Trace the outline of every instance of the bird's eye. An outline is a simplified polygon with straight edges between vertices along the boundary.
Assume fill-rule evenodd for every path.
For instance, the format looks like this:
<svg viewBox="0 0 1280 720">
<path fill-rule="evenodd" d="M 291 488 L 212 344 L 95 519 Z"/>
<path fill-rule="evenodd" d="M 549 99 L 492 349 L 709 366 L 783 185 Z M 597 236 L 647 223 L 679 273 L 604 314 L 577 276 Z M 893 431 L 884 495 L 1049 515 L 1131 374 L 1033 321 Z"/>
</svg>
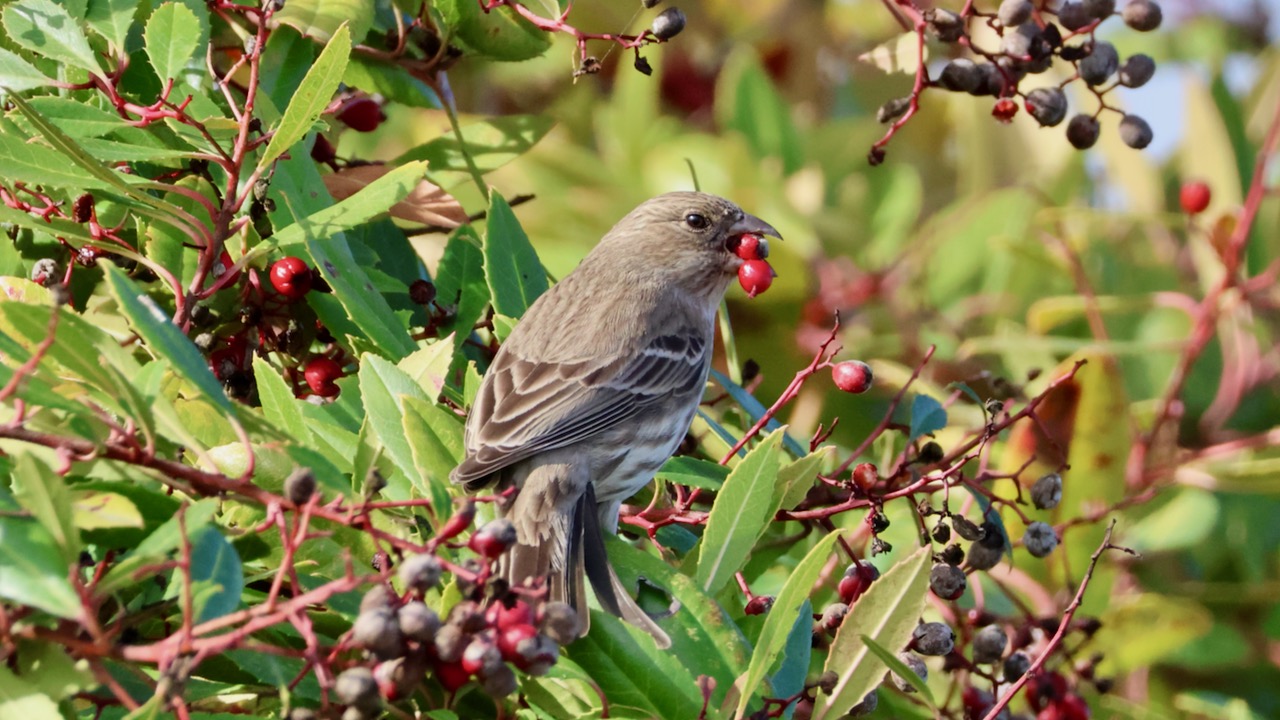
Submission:
<svg viewBox="0 0 1280 720">
<path fill-rule="evenodd" d="M 688 213 L 684 219 L 685 223 L 691 228 L 695 230 L 702 230 L 707 228 L 710 224 L 709 220 L 703 215 L 696 213 Z"/>
</svg>

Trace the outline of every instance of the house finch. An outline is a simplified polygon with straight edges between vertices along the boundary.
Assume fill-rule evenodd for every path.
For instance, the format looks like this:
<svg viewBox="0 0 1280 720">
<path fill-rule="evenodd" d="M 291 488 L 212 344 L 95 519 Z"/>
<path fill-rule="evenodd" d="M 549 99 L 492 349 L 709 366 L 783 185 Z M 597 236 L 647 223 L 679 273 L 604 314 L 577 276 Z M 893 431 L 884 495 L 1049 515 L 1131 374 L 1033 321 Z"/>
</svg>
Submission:
<svg viewBox="0 0 1280 720">
<path fill-rule="evenodd" d="M 685 437 L 702 395 L 712 355 L 714 317 L 721 299 L 744 261 L 731 249 L 744 234 L 779 236 L 775 229 L 724 199 L 703 193 L 676 192 L 648 200 L 622 219 L 574 271 L 534 302 L 498 352 L 481 385 L 465 429 L 466 458 L 451 475 L 471 493 L 494 483 L 499 490 L 514 486 L 519 491 L 498 510 L 517 527 L 517 544 L 500 560 L 500 574 L 514 585 L 545 577 L 552 600 L 568 602 L 577 610 L 585 633 L 587 618 L 584 572 L 603 608 L 651 634 L 662 648 L 671 643 L 664 631 L 635 603 L 608 562 L 601 529 L 616 533 L 621 503 L 648 483 Z"/>
</svg>

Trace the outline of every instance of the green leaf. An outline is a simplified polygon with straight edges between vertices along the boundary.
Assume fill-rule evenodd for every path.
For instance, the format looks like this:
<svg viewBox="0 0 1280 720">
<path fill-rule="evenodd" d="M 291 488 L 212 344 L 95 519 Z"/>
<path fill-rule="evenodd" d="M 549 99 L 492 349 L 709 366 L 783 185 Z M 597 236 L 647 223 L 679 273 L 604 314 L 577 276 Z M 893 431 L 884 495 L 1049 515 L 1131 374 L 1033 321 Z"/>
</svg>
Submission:
<svg viewBox="0 0 1280 720">
<path fill-rule="evenodd" d="M 81 548 L 79 532 L 73 520 L 71 496 L 63 479 L 50 468 L 27 452 L 17 454 L 12 477 L 12 487 L 16 500 L 41 524 L 61 550 L 64 563 L 68 566 L 76 562 Z"/>
<path fill-rule="evenodd" d="M 220 500 L 216 498 L 208 498 L 188 505 L 176 513 L 149 535 L 105 575 L 97 587 L 99 593 L 110 594 L 136 582 L 135 573 L 149 564 L 162 560 L 181 547 L 182 539 L 181 526 L 185 524 L 187 537 L 192 539 L 209 524 L 218 508 Z"/>
<path fill-rule="evenodd" d="M 107 265 L 106 277 L 123 314 L 151 352 L 169 361 L 174 371 L 192 383 L 201 394 L 226 414 L 234 417 L 234 410 L 221 385 L 196 347 L 171 321 L 152 299 L 144 293 L 121 271 L 113 265 Z"/>
<path fill-rule="evenodd" d="M 669 459 L 657 473 L 657 479 L 681 485 L 712 490 L 719 490 L 730 472 L 728 468 L 717 463 L 702 459 L 684 456 L 677 456 Z"/>
<path fill-rule="evenodd" d="M 918 394 L 912 400 L 909 438 L 909 442 L 925 435 L 930 435 L 946 426 L 947 422 L 947 412 L 938 401 L 928 395 Z"/>
<path fill-rule="evenodd" d="M 371 27 L 375 12 L 374 0 L 291 0 L 273 17 L 277 22 L 291 26 L 305 36 L 323 41 L 329 40 L 340 32 L 343 24 L 347 24 L 350 37 L 358 41 L 362 40 Z"/>
<path fill-rule="evenodd" d="M 456 310 L 453 319 L 441 328 L 441 335 L 452 333 L 455 351 L 472 335 L 472 329 L 484 313 L 490 301 L 490 295 L 485 276 L 481 242 L 472 226 L 465 225 L 458 228 L 450 235 L 436 273 L 437 303 L 442 306 L 454 306 Z"/>
<path fill-rule="evenodd" d="M 862 637 L 870 637 L 883 647 L 904 647 L 909 640 L 927 600 L 929 570 L 932 556 L 930 547 L 924 546 L 892 567 L 867 590 L 851 608 L 832 643 L 824 668 L 838 674 L 837 686 L 831 693 L 819 695 L 815 706 L 814 719 L 819 720 L 838 717 L 847 712 L 880 683 L 887 665 L 871 652 Z"/>
<path fill-rule="evenodd" d="M 219 530 L 213 527 L 206 527 L 192 534 L 191 559 L 191 583 L 194 621 L 200 623 L 231 613 L 239 607 L 244 578 L 240 559 L 235 549 L 226 539 Z M 172 583 L 170 588 L 176 598 L 180 583 Z"/>
<path fill-rule="evenodd" d="M 10 92 L 21 92 L 35 88 L 49 86 L 53 81 L 17 54 L 0 47 L 0 89 Z"/>
<path fill-rule="evenodd" d="M 748 453 L 729 475 L 718 494 L 708 518 L 703 537 L 696 575 L 698 585 L 710 595 L 716 594 L 742 566 L 748 558 L 755 543 L 776 512 L 774 485 L 778 479 L 781 457 L 780 442 L 783 433 L 781 429 L 770 434 Z"/>
<path fill-rule="evenodd" d="M 485 273 L 494 309 L 498 313 L 518 319 L 537 298 L 548 289 L 546 273 L 534 249 L 507 202 L 495 189 L 490 195 L 488 218 L 483 248 Z"/>
<path fill-rule="evenodd" d="M 753 690 L 759 687 L 762 680 L 776 662 L 798 617 L 804 622 L 805 630 L 810 630 L 812 623 L 800 616 L 803 607 L 809 600 L 809 596 L 822 569 L 829 559 L 841 531 L 837 530 L 830 533 L 814 545 L 791 573 L 769 612 L 757 640 L 746 676 L 740 687 L 750 690 L 741 695 L 738 702 L 735 718 L 742 718 L 753 695 Z"/>
<path fill-rule="evenodd" d="M 403 397 L 403 428 L 410 447 L 415 470 L 410 475 L 411 481 L 422 479 L 414 483 L 425 498 L 430 498 L 437 518 L 448 517 L 452 494 L 449 473 L 464 459 L 463 424 L 456 414 L 436 404 L 414 397 Z"/>
<path fill-rule="evenodd" d="M 71 510 L 76 529 L 87 531 L 124 528 L 141 528 L 145 525 L 142 516 L 135 504 L 126 496 L 118 493 L 95 490 L 77 490 L 72 493 Z"/>
<path fill-rule="evenodd" d="M 0 515 L 0 596 L 17 603 L 31 606 L 60 617 L 75 620 L 82 610 L 80 601 L 68 578 L 70 569 L 56 542 L 42 524 L 31 518 Z"/>
<path fill-rule="evenodd" d="M 801 605 L 783 648 L 783 662 L 769 681 L 775 697 L 790 697 L 803 690 L 806 682 L 812 656 L 813 632 L 813 609 L 811 603 L 807 598 Z M 783 716 L 790 720 L 791 713 Z"/>
<path fill-rule="evenodd" d="M 550 33 L 538 29 L 509 6 L 488 11 L 482 10 L 480 3 L 469 0 L 438 0 L 434 4 L 457 40 L 466 47 L 489 58 L 500 61 L 520 61 L 534 58 L 546 51 L 551 45 Z"/>
<path fill-rule="evenodd" d="M 43 693 L 31 683 L 30 679 L 16 676 L 8 667 L 0 665 L 0 717 L 11 718 L 22 718 L 26 720 L 61 720 L 63 716 L 53 698 Z"/>
<path fill-rule="evenodd" d="M 133 0 L 89 0 L 87 11 L 85 17 L 87 23 L 107 40 L 117 50 L 124 49 L 129 30 L 140 5 Z"/>
<path fill-rule="evenodd" d="M 4 8 L 2 21 L 10 40 L 40 57 L 47 58 L 95 73 L 100 73 L 101 69 L 78 20 L 74 18 L 62 7 L 49 0 L 21 0 Z"/>
<path fill-rule="evenodd" d="M 68 135 L 78 139 L 94 138 L 129 129 L 121 117 L 102 108 L 64 97 L 53 96 L 32 97 L 28 101 L 29 106 L 50 121 L 54 123 Z M 14 115 L 11 119 L 25 131 L 38 135 L 29 120 L 19 115 Z"/>
<path fill-rule="evenodd" d="M 462 142 L 453 131 L 410 150 L 399 157 L 396 162 L 424 160 L 428 162 L 431 172 L 453 171 L 470 172 L 464 154 L 469 154 L 480 172 L 486 174 L 503 166 L 527 152 L 551 130 L 555 121 L 550 115 L 511 115 L 478 122 L 473 122 L 460 126 Z"/>
<path fill-rule="evenodd" d="M 785 172 L 789 174 L 799 169 L 804 159 L 798 133 L 790 115 L 790 105 L 782 98 L 761 66 L 754 52 L 738 52 L 731 57 L 721 75 L 720 86 L 728 102 L 716 102 L 722 125 L 742 133 L 757 156 L 775 156 L 782 159 Z"/>
<path fill-rule="evenodd" d="M 1164 552 L 1194 548 L 1207 540 L 1222 516 L 1222 507 L 1216 494 L 1199 488 L 1185 487 L 1172 490 L 1150 514 L 1126 528 L 1123 538 L 1124 545 L 1141 553 L 1154 552 Z"/>
<path fill-rule="evenodd" d="M 112 185 L 86 172 L 75 164 L 69 163 L 64 155 L 42 144 L 26 142 L 21 138 L 9 133 L 0 133 L 0 166 L 4 167 L 6 181 L 80 190 L 109 189 Z"/>
<path fill-rule="evenodd" d="M 610 704 L 642 709 L 652 718 L 694 718 L 699 716 L 702 704 L 698 691 L 696 674 L 682 665 L 675 653 L 657 650 L 651 641 L 634 635 L 623 622 L 604 612 L 592 611 L 589 635 L 576 641 L 568 648 L 569 658 L 585 668 L 590 668 L 590 678 Z"/>
<path fill-rule="evenodd" d="M 813 482 L 822 464 L 833 456 L 836 450 L 834 446 L 827 445 L 785 466 L 780 470 L 777 491 L 779 495 L 777 509 L 793 508 L 803 500 L 813 486 Z"/>
<path fill-rule="evenodd" d="M 311 440 L 311 434 L 305 422 L 299 404 L 304 401 L 298 400 L 291 389 L 277 370 L 263 359 L 255 355 L 253 359 L 253 371 L 264 415 L 268 422 L 284 432 L 294 441 L 305 444 Z"/>
<path fill-rule="evenodd" d="M 174 2 L 166 2 L 158 7 L 147 21 L 143 34 L 144 48 L 158 77 L 163 81 L 179 77 L 196 49 L 201 32 L 200 25 L 194 13 L 187 6 Z"/>
<path fill-rule="evenodd" d="M 860 637 L 869 651 L 886 664 L 890 672 L 896 675 L 916 690 L 922 700 L 933 710 L 938 710 L 935 700 L 925 680 L 913 671 L 894 654 L 865 634 Z"/>
<path fill-rule="evenodd" d="M 411 478 L 415 476 L 417 467 L 414 461 L 413 451 L 406 436 L 402 418 L 404 411 L 403 400 L 407 397 L 416 398 L 427 403 L 433 402 L 420 385 L 400 369 L 380 357 L 366 354 L 361 359 L 358 375 L 361 395 L 364 401 L 367 420 L 386 450 L 387 454 L 399 469 Z"/>
<path fill-rule="evenodd" d="M 273 135 L 259 161 L 259 168 L 264 168 L 305 137 L 330 101 L 339 86 L 351 52 L 351 38 L 348 26 L 339 26 L 306 75 L 283 114 L 281 120 L 273 129 Z"/>
</svg>

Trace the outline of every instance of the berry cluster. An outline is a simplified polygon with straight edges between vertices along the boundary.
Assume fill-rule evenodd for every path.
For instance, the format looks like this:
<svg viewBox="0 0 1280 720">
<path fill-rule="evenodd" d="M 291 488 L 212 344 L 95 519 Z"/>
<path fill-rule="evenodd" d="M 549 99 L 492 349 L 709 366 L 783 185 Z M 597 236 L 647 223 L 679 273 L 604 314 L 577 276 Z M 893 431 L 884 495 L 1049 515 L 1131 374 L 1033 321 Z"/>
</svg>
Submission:
<svg viewBox="0 0 1280 720">
<path fill-rule="evenodd" d="M 768 290 L 777 274 L 767 260 L 769 250 L 767 238 L 752 234 L 745 234 L 740 236 L 732 237 L 728 242 L 728 249 L 744 261 L 737 271 L 740 284 L 751 298 Z"/>
<path fill-rule="evenodd" d="M 518 687 L 515 669 L 531 675 L 544 675 L 557 661 L 560 646 L 577 638 L 581 631 L 578 613 L 565 603 L 544 601 L 542 592 L 529 588 L 512 590 L 493 578 L 494 565 L 516 542 L 516 531 L 509 520 L 495 519 L 474 531 L 465 545 L 479 557 L 456 567 L 427 552 L 405 557 L 397 572 L 405 594 L 399 595 L 387 584 L 377 585 L 364 595 L 350 634 L 351 643 L 365 651 L 366 660 L 339 673 L 332 691 L 346 708 L 344 720 L 380 717 L 385 703 L 406 699 L 430 677 L 446 691 L 453 694 L 474 680 L 495 700 L 514 693 Z M 451 569 L 465 598 L 451 607 L 444 620 L 423 601 L 439 585 L 443 571 Z M 474 519 L 474 506 L 467 504 L 442 529 L 436 540 L 445 541 L 461 533 Z"/>
<path fill-rule="evenodd" d="M 873 146 L 869 158 L 873 165 L 884 161 L 886 143 L 917 108 L 919 94 L 928 87 L 996 98 L 991 113 L 998 121 L 1010 123 L 1022 107 L 1043 127 L 1056 127 L 1067 121 L 1065 135 L 1074 148 L 1084 150 L 1096 144 L 1101 128 L 1099 117 L 1106 110 L 1121 115 L 1118 131 L 1123 142 L 1134 149 L 1146 148 L 1152 140 L 1152 129 L 1144 119 L 1107 103 L 1106 96 L 1118 87 L 1137 88 L 1147 84 L 1157 67 L 1149 55 L 1136 54 L 1122 61 L 1114 45 L 1096 38 L 1098 26 L 1117 15 L 1131 28 L 1145 33 L 1161 26 L 1162 10 L 1154 0 L 1131 0 L 1118 12 L 1116 0 L 1060 0 L 1052 3 L 1027 0 L 1003 0 L 994 11 L 983 12 L 969 2 L 960 13 L 938 7 L 920 12 L 921 28 L 940 42 L 967 48 L 971 57 L 954 57 L 931 79 L 926 68 L 920 68 L 915 90 L 908 96 L 891 100 L 879 108 L 878 119 L 883 123 L 895 123 L 888 133 Z M 1093 112 L 1079 112 L 1068 119 L 1068 103 L 1064 87 L 1078 80 L 1098 100 Z M 1045 73 L 1055 62 L 1069 64 L 1073 76 L 1064 83 L 1023 90 L 1023 83 L 1029 76 Z M 1000 37 L 997 48 L 982 48 L 971 33 L 971 26 L 981 21 Z"/>
</svg>

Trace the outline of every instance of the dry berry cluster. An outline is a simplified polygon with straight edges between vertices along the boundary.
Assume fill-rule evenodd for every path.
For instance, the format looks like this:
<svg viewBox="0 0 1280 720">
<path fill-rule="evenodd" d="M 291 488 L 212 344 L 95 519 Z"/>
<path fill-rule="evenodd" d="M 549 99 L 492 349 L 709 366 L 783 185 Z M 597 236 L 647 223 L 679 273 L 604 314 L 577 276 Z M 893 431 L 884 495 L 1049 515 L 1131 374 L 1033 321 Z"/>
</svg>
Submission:
<svg viewBox="0 0 1280 720">
<path fill-rule="evenodd" d="M 1133 31 L 1148 32 L 1161 26 L 1162 10 L 1154 0 L 1129 0 L 1119 9 L 1115 0 L 1003 0 L 995 9 L 983 10 L 970 2 L 958 13 L 944 8 L 908 9 L 916 18 L 916 33 L 956 48 L 955 56 L 930 78 L 926 67 L 921 66 L 913 94 L 886 102 L 877 113 L 881 123 L 895 123 L 887 135 L 873 146 L 869 158 L 873 165 L 883 161 L 888 140 L 917 109 L 920 93 L 929 87 L 994 99 L 991 113 L 999 122 L 1010 123 L 1022 108 L 1043 127 L 1056 127 L 1066 121 L 1065 135 L 1074 148 L 1083 150 L 1092 147 L 1100 137 L 1102 113 L 1111 112 L 1120 116 L 1118 131 L 1123 143 L 1137 150 L 1149 146 L 1153 136 L 1149 124 L 1139 115 L 1127 113 L 1107 102 L 1107 96 L 1119 87 L 1140 88 L 1155 74 L 1155 60 L 1141 53 L 1122 59 L 1114 45 L 1097 37 L 1099 28 L 1116 16 Z M 1081 107 L 1070 118 L 1066 88 L 1078 82 L 1092 97 L 1092 107 Z M 1071 74 L 1065 82 L 1037 83 L 1032 76 L 1042 75 L 1056 66 Z M 975 30 L 985 26 L 999 38 L 992 47 Z"/>
</svg>

